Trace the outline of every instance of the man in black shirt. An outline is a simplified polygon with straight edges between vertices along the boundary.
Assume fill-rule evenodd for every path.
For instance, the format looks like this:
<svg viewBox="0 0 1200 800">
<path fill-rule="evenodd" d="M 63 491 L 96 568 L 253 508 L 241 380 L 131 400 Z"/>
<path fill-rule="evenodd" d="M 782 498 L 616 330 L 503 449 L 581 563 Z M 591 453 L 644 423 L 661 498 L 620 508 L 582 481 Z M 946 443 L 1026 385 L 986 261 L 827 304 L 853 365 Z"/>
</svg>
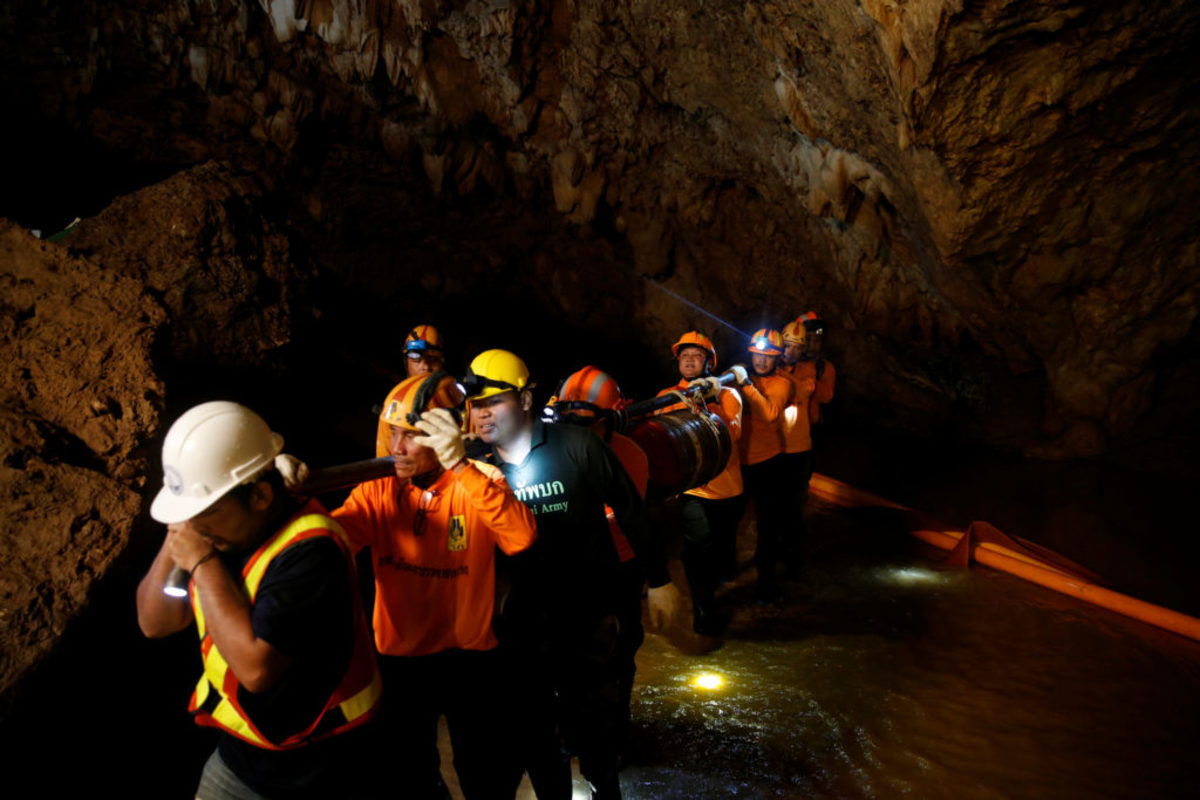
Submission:
<svg viewBox="0 0 1200 800">
<path fill-rule="evenodd" d="M 570 797 L 569 766 L 552 733 L 556 724 L 570 751 L 579 757 L 581 773 L 591 782 L 598 798 L 621 797 L 617 777 L 623 697 L 620 678 L 625 671 L 616 649 L 622 586 L 618 557 L 607 522 L 605 504 L 612 508 L 648 579 L 651 621 L 658 625 L 668 623 L 678 601 L 678 592 L 671 583 L 658 537 L 651 527 L 638 492 L 611 449 L 588 430 L 568 425 L 548 425 L 534 418 L 529 372 L 520 358 L 505 350 L 489 350 L 475 358 L 465 379 L 473 430 L 488 447 L 487 460 L 502 470 L 515 495 L 527 505 L 537 518 L 538 538 L 514 582 L 503 613 L 502 628 L 521 665 L 516 671 L 526 686 L 525 739 L 529 744 L 525 765 L 540 799 Z"/>
<path fill-rule="evenodd" d="M 302 504 L 288 496 L 272 464 L 283 443 L 254 412 L 231 402 L 210 402 L 187 411 L 169 430 L 163 445 L 164 485 L 151 507 L 151 516 L 168 526 L 164 544 L 137 591 L 138 621 L 145 635 L 154 638 L 181 631 L 195 621 L 200 635 L 204 670 L 189 707 L 197 722 L 223 731 L 217 748 L 205 767 L 196 796 L 204 800 L 263 795 L 278 798 L 359 797 L 366 770 L 361 758 L 361 726 L 374 715 L 381 694 L 373 647 L 359 603 L 353 561 L 339 527 L 315 500 Z M 190 572 L 190 591 L 163 592 L 173 568 Z"/>
</svg>

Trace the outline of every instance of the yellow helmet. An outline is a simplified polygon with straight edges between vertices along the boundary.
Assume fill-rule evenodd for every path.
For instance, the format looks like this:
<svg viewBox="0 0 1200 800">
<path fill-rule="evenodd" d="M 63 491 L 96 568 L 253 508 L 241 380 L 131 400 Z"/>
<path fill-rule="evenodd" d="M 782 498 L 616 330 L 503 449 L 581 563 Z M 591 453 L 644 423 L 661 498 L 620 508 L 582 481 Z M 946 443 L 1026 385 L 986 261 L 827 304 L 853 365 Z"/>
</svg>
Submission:
<svg viewBox="0 0 1200 800">
<path fill-rule="evenodd" d="M 784 328 L 782 332 L 782 339 L 785 344 L 797 344 L 801 345 L 805 344 L 807 336 L 806 328 L 800 318 L 789 323 Z"/>
<path fill-rule="evenodd" d="M 385 399 L 380 417 L 380 423 L 417 431 L 416 423 L 422 412 L 432 408 L 457 409 L 464 402 L 464 395 L 454 378 L 446 372 L 438 372 L 428 375 L 419 375 L 408 378 L 393 388 Z"/>
<path fill-rule="evenodd" d="M 520 358 L 511 352 L 500 349 L 491 349 L 481 353 L 473 359 L 462 382 L 468 400 L 477 400 L 507 391 L 520 391 L 531 387 L 528 368 Z"/>
</svg>

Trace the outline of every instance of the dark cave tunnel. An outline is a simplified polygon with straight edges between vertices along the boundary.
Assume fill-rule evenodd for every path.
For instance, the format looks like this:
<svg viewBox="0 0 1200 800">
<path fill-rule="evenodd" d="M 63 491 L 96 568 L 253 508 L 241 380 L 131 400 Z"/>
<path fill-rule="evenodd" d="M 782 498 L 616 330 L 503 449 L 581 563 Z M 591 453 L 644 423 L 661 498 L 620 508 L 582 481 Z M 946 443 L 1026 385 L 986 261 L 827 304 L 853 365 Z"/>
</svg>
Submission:
<svg viewBox="0 0 1200 800">
<path fill-rule="evenodd" d="M 146 497 L 97 566 L 81 555 L 72 597 L 54 581 L 36 582 L 31 600 L 4 585 L 16 613 L 44 621 L 7 638 L 5 648 L 43 653 L 1 696 L 0 737 L 9 764 L 31 766 L 47 795 L 108 789 L 125 796 L 185 796 L 213 741 L 183 711 L 197 666 L 190 636 L 150 643 L 137 631 L 131 593 L 162 538 L 145 510 L 158 480 L 158 449 L 169 421 L 198 401 L 232 398 L 257 410 L 287 439 L 287 451 L 332 464 L 368 457 L 378 403 L 402 374 L 398 346 L 412 325 L 431 322 L 448 338 L 448 367 L 460 373 L 475 352 L 503 346 L 527 359 L 542 403 L 565 375 L 589 363 L 611 372 L 632 397 L 648 397 L 676 379 L 667 338 L 692 327 L 714 336 L 724 366 L 745 361 L 745 333 L 782 324 L 810 305 L 832 310 L 826 350 L 846 376 L 817 440 L 817 470 L 959 525 L 981 518 L 1060 552 L 1101 573 L 1113 589 L 1190 614 L 1200 614 L 1190 523 L 1200 431 L 1194 412 L 1200 354 L 1195 295 L 1194 225 L 1176 226 L 1186 201 L 1139 234 L 1135 212 L 1120 223 L 1146 292 L 1174 285 L 1176 317 L 1149 309 L 1142 330 L 1164 330 L 1122 381 L 1103 384 L 1111 403 L 1066 405 L 1054 337 L 1074 340 L 1097 374 L 1121 361 L 1097 341 L 1131 338 L 1139 322 L 1074 305 L 1069 328 L 1051 305 L 982 302 L 1027 279 L 1034 295 L 1087 298 L 1110 291 L 1112 307 L 1137 305 L 1108 272 L 1040 284 L 1027 277 L 1070 272 L 1073 228 L 1048 244 L 1000 210 L 984 217 L 1010 235 L 1010 250 L 1035 253 L 1020 270 L 991 251 L 956 261 L 913 232 L 945 221 L 896 222 L 919 205 L 902 191 L 880 196 L 878 176 L 858 179 L 813 211 L 818 191 L 789 208 L 775 185 L 710 143 L 724 140 L 719 124 L 664 101 L 638 124 L 664 127 L 697 154 L 607 140 L 596 161 L 675 159 L 685 167 L 642 188 L 602 191 L 590 216 L 564 210 L 552 171 L 487 170 L 526 156 L 494 114 L 476 109 L 390 150 L 364 108 L 302 121 L 291 152 L 201 122 L 210 98 L 195 85 L 158 94 L 159 108 L 133 108 L 140 91 L 120 85 L 132 70 L 119 60 L 91 97 L 67 114 L 14 89 L 16 143 L 0 196 L 0 218 L 46 237 L 84 219 L 54 247 L 138 280 L 164 313 L 148 355 L 157 383 L 145 391 L 158 427 L 124 434 L 124 444 L 97 455 L 88 434 L 48 411 L 47 387 L 13 369 L 4 412 L 64 431 L 38 451 L 20 438 L 3 460 L 9 470 L 41 459 L 112 476 L 120 459 L 138 466 L 113 483 Z M 873 580 L 926 556 L 881 535 L 887 524 L 867 514 L 846 517 L 814 504 L 814 588 L 777 619 L 762 619 L 733 587 L 738 632 L 714 655 L 698 651 L 685 632 L 658 634 L 648 648 L 638 738 L 645 757 L 625 786 L 629 797 L 731 796 L 735 786 L 755 797 L 967 796 L 987 785 L 1005 796 L 1105 797 L 1104 780 L 1117 796 L 1184 796 L 1195 779 L 1182 754 L 1200 738 L 1191 715 L 1200 705 L 1196 644 L 1104 612 L 1093 615 L 1039 590 L 1009 589 L 1017 610 L 993 613 L 1007 583 L 993 576 L 939 579 L 927 598 Z M 796 696 L 693 705 L 674 696 L 678 669 L 722 663 L 752 687 L 786 686 Z M 970 738 L 1017 750 L 1010 775 L 995 775 L 995 759 L 980 757 L 961 779 L 930 755 L 935 743 Z M 997 157 L 966 132 L 927 118 L 912 133 L 951 164 L 974 156 L 937 136 L 975 141 L 981 153 L 971 169 L 1002 187 Z M 777 83 L 788 124 L 804 142 L 857 166 L 834 133 L 808 128 Z M 1069 765 L 1056 772 L 1006 737 L 1045 729 Z M 942 662 L 981 672 L 985 686 L 958 708 L 937 705 L 958 687 Z M 1148 709 L 1143 720 L 1091 706 L 1116 685 Z M 1129 737 L 1157 738 L 1163 727 L 1178 731 L 1170 747 L 1113 754 Z M 989 694 L 992 687 L 1030 705 L 1050 707 L 1043 720 L 1028 722 Z M 1194 82 L 1185 82 L 1171 126 L 1195 125 Z M 699 172 L 712 181 L 696 201 L 663 189 Z M 1045 200 L 1036 188 L 1002 198 L 1023 213 Z M 653 216 L 683 217 L 685 206 L 695 219 L 657 238 Z M 1194 156 L 1185 149 L 1173 187 L 1194 185 Z M 891 155 L 862 146 L 873 169 L 901 173 Z M 380 114 L 409 123 L 418 117 L 408 96 Z M 1076 685 L 1069 662 L 1090 649 L 1100 654 Z M 1014 658 L 973 640 L 964 614 Z M 569 171 L 581 192 L 594 173 L 582 157 Z M 945 690 L 925 696 L 909 682 L 932 674 Z M 14 512 L 39 499 L 19 487 L 9 492 Z M 173 223 L 190 213 L 201 223 L 175 241 Z M 905 258 L 943 283 L 899 274 Z M 1194 26 L 1188 16 L 1173 47 L 1186 49 Z M 529 136 L 557 136 L 552 113 Z M 746 120 L 711 98 L 695 106 Z M 118 423 L 141 418 L 117 396 Z M 1173 261 L 1165 268 L 1146 254 L 1157 246 Z M 956 268 L 986 288 L 957 286 Z M 680 118 L 704 134 L 679 137 Z M 791 746 L 770 739 L 771 727 L 787 732 Z M 910 696 L 924 697 L 922 709 L 901 709 Z M 435 182 L 428 163 L 450 164 Z M 393 92 L 376 74 L 371 92 Z M 484 177 L 460 182 L 473 163 Z M 1096 746 L 1076 729 L 1100 730 Z"/>
</svg>

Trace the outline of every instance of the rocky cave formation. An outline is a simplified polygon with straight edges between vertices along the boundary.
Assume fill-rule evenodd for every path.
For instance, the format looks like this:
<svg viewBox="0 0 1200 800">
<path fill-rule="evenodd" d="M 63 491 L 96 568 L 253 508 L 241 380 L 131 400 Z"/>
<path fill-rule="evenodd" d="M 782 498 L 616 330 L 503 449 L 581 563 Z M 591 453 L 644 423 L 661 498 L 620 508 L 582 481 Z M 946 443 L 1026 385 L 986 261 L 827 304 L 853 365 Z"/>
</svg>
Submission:
<svg viewBox="0 0 1200 800">
<path fill-rule="evenodd" d="M 536 367 L 561 353 L 594 361 L 648 392 L 668 369 L 660 352 L 683 329 L 702 327 L 735 362 L 748 332 L 817 307 L 828 320 L 845 416 L 1049 458 L 1094 456 L 1197 429 L 1190 411 L 1197 386 L 1199 73 L 1188 65 L 1200 31 L 1200 7 L 1186 3 L 897 0 L 702 2 L 299 0 L 80 3 L 15 1 L 0 8 L 0 79 L 13 137 L 0 206 L 3 365 L 0 484 L 7 513 L 0 570 L 0 689 L 7 689 L 44 657 L 99 579 L 121 562 L 145 524 L 144 497 L 156 479 L 156 439 L 175 404 L 203 395 L 205 375 L 269 375 L 321 363 L 370 401 L 393 374 L 396 328 L 426 320 L 444 327 L 460 360 L 489 345 L 524 349 Z M 77 215 L 85 219 L 58 242 L 38 241 L 28 229 L 58 230 Z"/>
</svg>

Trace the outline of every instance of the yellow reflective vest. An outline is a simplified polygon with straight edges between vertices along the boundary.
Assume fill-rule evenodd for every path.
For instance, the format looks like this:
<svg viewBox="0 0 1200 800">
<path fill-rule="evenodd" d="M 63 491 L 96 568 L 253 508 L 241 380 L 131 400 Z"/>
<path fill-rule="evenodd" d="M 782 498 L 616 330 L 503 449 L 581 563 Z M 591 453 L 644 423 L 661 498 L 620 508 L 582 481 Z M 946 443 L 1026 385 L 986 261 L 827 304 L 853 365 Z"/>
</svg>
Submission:
<svg viewBox="0 0 1200 800">
<path fill-rule="evenodd" d="M 204 669 L 191 698 L 189 709 L 198 724 L 219 728 L 255 746 L 270 750 L 287 750 L 349 730 L 368 721 L 378 709 L 381 693 L 381 680 L 376 664 L 374 648 L 362 611 L 353 559 L 339 523 L 324 514 L 320 504 L 311 502 L 284 527 L 255 551 L 243 566 L 242 575 L 244 589 L 252 605 L 259 585 L 271 561 L 285 549 L 299 542 L 318 537 L 328 537 L 337 542 L 349 571 L 355 629 L 352 655 L 346 672 L 321 712 L 307 728 L 279 742 L 272 742 L 263 735 L 239 703 L 238 694 L 240 683 L 215 645 L 207 628 L 194 585 L 190 594 L 200 639 Z"/>
</svg>

